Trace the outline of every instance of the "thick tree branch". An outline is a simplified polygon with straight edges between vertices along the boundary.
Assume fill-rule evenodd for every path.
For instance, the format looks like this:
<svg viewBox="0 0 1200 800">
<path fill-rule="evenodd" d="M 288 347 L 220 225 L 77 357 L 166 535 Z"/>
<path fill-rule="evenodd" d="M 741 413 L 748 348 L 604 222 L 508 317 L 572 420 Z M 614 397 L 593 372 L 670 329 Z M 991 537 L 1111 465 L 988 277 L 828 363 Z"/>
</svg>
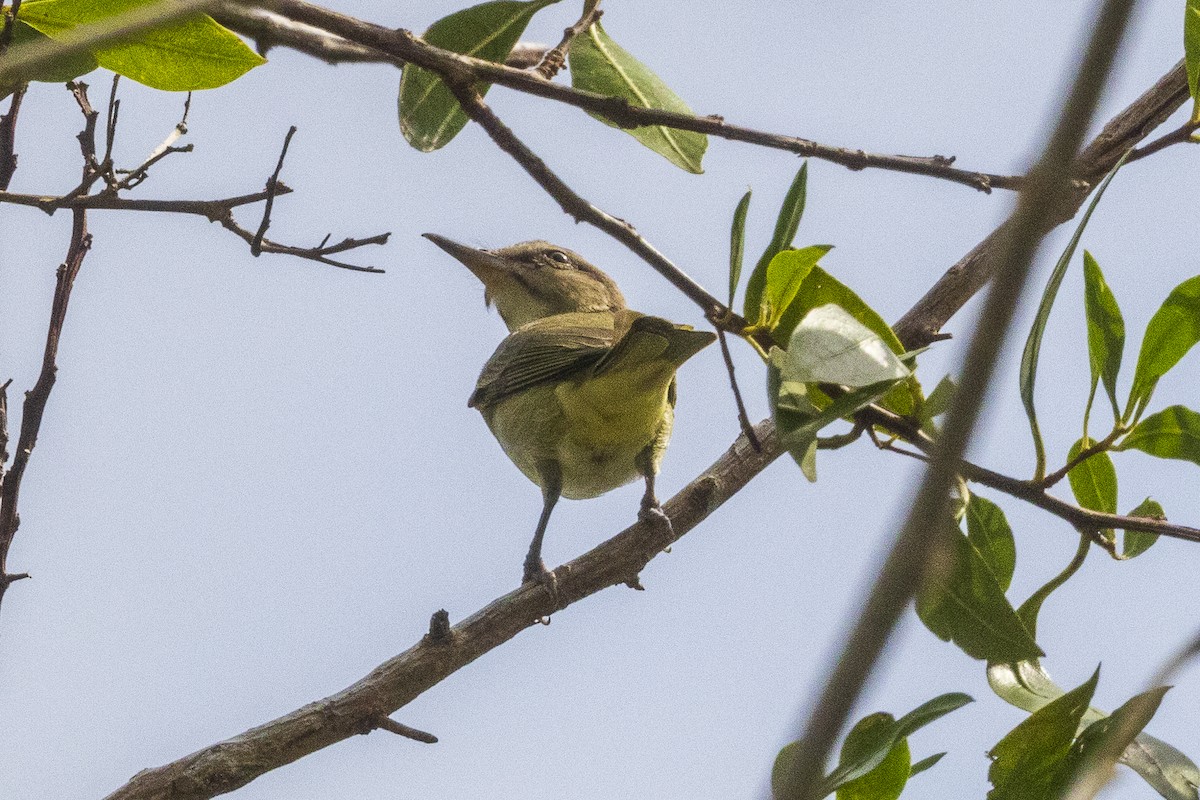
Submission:
<svg viewBox="0 0 1200 800">
<path fill-rule="evenodd" d="M 908 515 L 872 588 L 864 598 L 863 608 L 803 729 L 797 754 L 783 782 L 782 798 L 814 799 L 830 752 L 898 622 L 916 592 L 939 538 L 930 534 L 949 513 L 950 493 L 961 467 L 961 459 L 972 434 L 998 357 L 1040 240 L 1071 193 L 1071 170 L 1126 29 L 1135 0 L 1105 0 L 1053 133 L 1020 193 L 1017 206 L 1004 227 L 1006 232 L 988 269 L 995 277 L 967 351 L 961 382 Z"/>
<path fill-rule="evenodd" d="M 1186 71 L 1181 61 L 1151 88 L 1106 124 L 1102 131 L 1074 160 L 1070 175 L 1088 188 L 1110 171 L 1122 155 L 1170 117 L 1189 97 Z M 896 334 L 908 349 L 919 349 L 938 339 L 943 325 L 991 279 L 997 262 L 996 255 L 1008 232 L 1007 221 L 994 231 L 948 270 L 902 318 L 894 327 Z M 1046 220 L 1044 233 L 1074 216 L 1086 198 L 1088 190 L 1076 190 L 1062 209 Z"/>
<path fill-rule="evenodd" d="M 999 188 L 1018 188 L 1021 178 L 953 168 L 953 158 L 938 155 L 926 157 L 872 154 L 859 149 L 830 146 L 799 137 L 776 134 L 730 124 L 718 115 L 700 116 L 634 106 L 623 99 L 578 90 L 546 80 L 530 72 L 465 56 L 429 45 L 410 31 L 390 29 L 299 0 L 263 0 L 262 6 L 296 24 L 307 25 L 333 34 L 346 41 L 382 52 L 401 62 L 410 62 L 461 83 L 491 83 L 561 102 L 601 115 L 623 128 L 656 125 L 697 132 L 825 160 L 855 170 L 875 168 L 948 180 L 984 191 Z M 221 8 L 215 13 L 234 30 L 242 30 L 235 11 Z"/>
<path fill-rule="evenodd" d="M 162 767 L 141 771 L 124 786 L 108 796 L 107 800 L 198 800 L 234 790 L 269 771 L 339 741 L 377 728 L 380 719 L 399 709 L 449 675 L 512 638 L 557 609 L 541 585 L 528 584 L 504 596 L 448 630 L 439 626 L 407 651 L 380 665 L 365 677 L 337 693 L 232 738 L 210 746 Z M 674 537 L 663 536 L 665 526 L 637 523 L 556 571 L 560 609 L 609 587 L 624 584 L 662 550 L 694 528 L 782 453 L 771 426 L 764 422 L 757 431 L 763 450 L 757 453 L 743 437 L 699 477 L 663 505 L 674 530 Z"/>
</svg>

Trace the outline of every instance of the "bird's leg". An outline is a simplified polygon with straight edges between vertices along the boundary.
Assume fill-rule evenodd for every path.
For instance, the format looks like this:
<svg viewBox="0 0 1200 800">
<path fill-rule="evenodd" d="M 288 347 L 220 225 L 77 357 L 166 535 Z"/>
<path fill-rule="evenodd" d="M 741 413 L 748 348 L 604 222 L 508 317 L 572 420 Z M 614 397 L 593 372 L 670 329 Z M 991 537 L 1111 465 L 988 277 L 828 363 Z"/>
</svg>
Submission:
<svg viewBox="0 0 1200 800">
<path fill-rule="evenodd" d="M 664 511 L 655 494 L 655 487 L 656 469 L 653 461 L 652 448 L 648 447 L 637 457 L 637 466 L 644 476 L 645 484 L 645 491 L 641 501 L 639 520 L 662 528 L 662 533 L 674 540 L 673 528 L 670 519 Z"/>
<path fill-rule="evenodd" d="M 543 507 L 532 542 L 524 562 L 523 583 L 536 582 L 545 585 L 557 603 L 557 583 L 554 573 L 545 566 L 541 553 L 544 537 L 552 511 L 561 495 L 561 471 L 556 463 L 550 462 L 541 466 L 540 471 L 542 479 Z"/>
</svg>

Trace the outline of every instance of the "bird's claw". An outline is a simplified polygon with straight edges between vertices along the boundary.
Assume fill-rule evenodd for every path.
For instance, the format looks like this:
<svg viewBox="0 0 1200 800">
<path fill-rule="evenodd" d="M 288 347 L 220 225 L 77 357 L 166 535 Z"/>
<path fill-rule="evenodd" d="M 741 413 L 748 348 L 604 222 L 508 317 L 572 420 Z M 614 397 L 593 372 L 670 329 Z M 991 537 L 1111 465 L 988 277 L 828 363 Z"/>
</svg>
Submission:
<svg viewBox="0 0 1200 800">
<path fill-rule="evenodd" d="M 642 522 L 660 529 L 665 536 L 674 539 L 674 534 L 672 522 L 661 506 L 657 504 L 651 505 L 644 505 L 639 512 L 638 519 Z"/>
<path fill-rule="evenodd" d="M 542 560 L 538 559 L 534 562 L 527 561 L 524 567 L 523 584 L 538 583 L 545 587 L 551 597 L 555 610 L 560 606 L 560 599 L 557 578 L 554 571 L 548 569 Z"/>
</svg>

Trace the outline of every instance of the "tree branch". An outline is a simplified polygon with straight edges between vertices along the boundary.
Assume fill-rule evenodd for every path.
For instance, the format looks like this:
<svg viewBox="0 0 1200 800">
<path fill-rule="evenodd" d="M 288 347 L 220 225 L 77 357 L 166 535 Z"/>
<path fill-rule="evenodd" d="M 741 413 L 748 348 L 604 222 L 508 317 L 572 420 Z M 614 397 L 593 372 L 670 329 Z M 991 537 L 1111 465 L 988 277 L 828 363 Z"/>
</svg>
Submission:
<svg viewBox="0 0 1200 800">
<path fill-rule="evenodd" d="M 954 158 L 937 155 L 926 157 L 873 154 L 860 149 L 830 146 L 799 137 L 770 133 L 727 123 L 720 115 L 700 116 L 630 105 L 626 100 L 579 90 L 548 81 L 534 73 L 466 56 L 429 45 L 410 31 L 389 29 L 299 0 L 263 0 L 261 6 L 297 24 L 306 25 L 334 34 L 344 40 L 384 53 L 400 62 L 411 62 L 459 83 L 491 83 L 567 104 L 602 116 L 622 127 L 660 126 L 693 131 L 824 160 L 855 170 L 873 168 L 943 179 L 987 192 L 994 188 L 1017 189 L 1022 178 L 953 168 Z M 215 13 L 239 31 L 239 22 L 222 8 Z"/>
<path fill-rule="evenodd" d="M 161 767 L 140 772 L 105 800 L 198 800 L 234 790 L 265 773 L 325 747 L 377 727 L 379 719 L 394 712 L 448 676 L 537 623 L 539 619 L 606 588 L 626 583 L 663 549 L 693 529 L 783 452 L 770 424 L 764 422 L 757 431 L 764 450 L 756 452 L 743 437 L 693 482 L 663 505 L 671 521 L 675 536 L 663 536 L 664 525 L 637 523 L 556 571 L 560 605 L 558 610 L 542 585 L 528 584 L 501 597 L 449 630 L 432 624 L 438 635 L 428 634 L 407 651 L 383 663 L 365 677 L 337 693 Z"/>
</svg>

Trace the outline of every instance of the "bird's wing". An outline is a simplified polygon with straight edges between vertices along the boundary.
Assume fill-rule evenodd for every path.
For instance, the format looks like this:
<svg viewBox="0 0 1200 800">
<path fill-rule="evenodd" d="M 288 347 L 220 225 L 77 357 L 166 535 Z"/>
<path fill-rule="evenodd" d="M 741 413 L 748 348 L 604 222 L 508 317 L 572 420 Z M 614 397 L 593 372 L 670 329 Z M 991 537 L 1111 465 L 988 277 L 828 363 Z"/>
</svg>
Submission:
<svg viewBox="0 0 1200 800">
<path fill-rule="evenodd" d="M 514 394 L 539 385 L 564 381 L 581 375 L 592 369 L 612 348 L 613 329 L 566 323 L 546 324 L 554 318 L 546 318 L 519 329 L 506 338 L 485 365 L 467 405 L 485 409 Z M 561 315 L 582 317 L 587 315 Z"/>
</svg>

